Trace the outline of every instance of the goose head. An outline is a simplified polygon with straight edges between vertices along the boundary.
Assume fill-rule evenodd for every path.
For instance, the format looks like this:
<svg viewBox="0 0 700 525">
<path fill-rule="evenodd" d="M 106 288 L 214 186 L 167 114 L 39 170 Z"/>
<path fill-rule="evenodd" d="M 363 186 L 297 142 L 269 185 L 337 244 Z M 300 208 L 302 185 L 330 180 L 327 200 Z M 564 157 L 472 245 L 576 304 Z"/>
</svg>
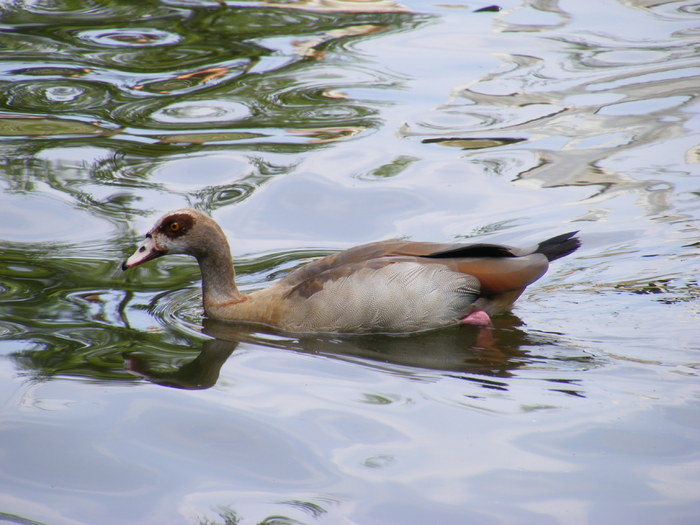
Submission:
<svg viewBox="0 0 700 525">
<path fill-rule="evenodd" d="M 220 227 L 207 215 L 191 208 L 185 208 L 171 211 L 162 216 L 146 234 L 145 238 L 136 250 L 122 265 L 122 269 L 126 270 L 167 254 L 184 254 L 194 256 L 200 261 L 212 252 L 225 249 L 228 254 L 228 245 L 224 234 Z"/>
</svg>

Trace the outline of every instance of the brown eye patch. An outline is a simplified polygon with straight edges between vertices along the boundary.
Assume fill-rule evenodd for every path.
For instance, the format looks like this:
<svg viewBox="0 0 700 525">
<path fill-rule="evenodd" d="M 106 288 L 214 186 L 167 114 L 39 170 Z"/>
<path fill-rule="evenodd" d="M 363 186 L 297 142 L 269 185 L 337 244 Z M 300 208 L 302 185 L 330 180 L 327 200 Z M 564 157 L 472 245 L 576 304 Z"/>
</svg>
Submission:
<svg viewBox="0 0 700 525">
<path fill-rule="evenodd" d="M 164 219 L 160 228 L 159 228 L 162 233 L 170 238 L 174 238 L 186 234 L 192 227 L 194 222 L 192 216 L 185 214 L 174 214 Z"/>
</svg>

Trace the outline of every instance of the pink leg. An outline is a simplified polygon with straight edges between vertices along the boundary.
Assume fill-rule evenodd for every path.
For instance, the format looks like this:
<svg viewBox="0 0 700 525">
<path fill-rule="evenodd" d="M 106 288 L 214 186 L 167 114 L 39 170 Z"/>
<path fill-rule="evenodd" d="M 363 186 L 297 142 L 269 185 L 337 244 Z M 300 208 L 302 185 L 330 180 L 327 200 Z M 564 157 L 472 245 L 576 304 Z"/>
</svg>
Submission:
<svg viewBox="0 0 700 525">
<path fill-rule="evenodd" d="M 486 327 L 492 326 L 491 320 L 489 316 L 485 311 L 481 310 L 477 310 L 462 318 L 460 321 L 461 324 L 465 324 Z"/>
</svg>

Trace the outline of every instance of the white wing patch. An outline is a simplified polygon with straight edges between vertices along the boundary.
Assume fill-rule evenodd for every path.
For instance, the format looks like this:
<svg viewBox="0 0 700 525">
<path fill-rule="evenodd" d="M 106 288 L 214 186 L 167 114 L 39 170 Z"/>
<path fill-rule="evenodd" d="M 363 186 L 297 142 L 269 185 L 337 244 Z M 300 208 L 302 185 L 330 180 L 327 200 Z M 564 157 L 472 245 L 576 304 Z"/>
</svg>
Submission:
<svg viewBox="0 0 700 525">
<path fill-rule="evenodd" d="M 314 327 L 315 331 L 378 332 L 403 332 L 419 330 L 427 326 L 435 327 L 454 323 L 470 311 L 470 305 L 479 297 L 480 283 L 475 277 L 457 272 L 439 264 L 423 264 L 412 262 L 398 262 L 376 269 L 364 268 L 346 277 L 324 283 L 323 289 L 314 294 L 292 313 L 293 323 L 299 331 L 306 331 Z"/>
</svg>

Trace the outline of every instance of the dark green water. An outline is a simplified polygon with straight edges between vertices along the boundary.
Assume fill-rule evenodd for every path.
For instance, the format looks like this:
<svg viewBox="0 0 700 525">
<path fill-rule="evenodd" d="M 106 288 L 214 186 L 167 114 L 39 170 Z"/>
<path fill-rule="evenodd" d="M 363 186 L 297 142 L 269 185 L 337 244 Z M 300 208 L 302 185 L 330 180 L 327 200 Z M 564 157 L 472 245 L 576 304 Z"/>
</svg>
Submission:
<svg viewBox="0 0 700 525">
<path fill-rule="evenodd" d="M 438 524 L 491 523 L 696 524 L 700 518 L 700 286 L 700 102 L 700 7 L 694 2 L 505 2 L 500 11 L 476 12 L 478 4 L 376 1 L 372 2 L 5 1 L 0 10 L 0 522 L 72 524 L 171 523 Z M 580 230 L 584 245 L 528 290 L 511 314 L 498 317 L 491 333 L 465 327 L 409 336 L 295 338 L 249 331 L 201 319 L 198 269 L 191 258 L 170 257 L 123 274 L 119 266 L 158 215 L 181 206 L 194 206 L 215 216 L 230 238 L 241 288 L 255 290 L 309 258 L 356 244 L 390 238 L 439 241 L 479 239 L 525 246 L 565 231 Z"/>
</svg>

